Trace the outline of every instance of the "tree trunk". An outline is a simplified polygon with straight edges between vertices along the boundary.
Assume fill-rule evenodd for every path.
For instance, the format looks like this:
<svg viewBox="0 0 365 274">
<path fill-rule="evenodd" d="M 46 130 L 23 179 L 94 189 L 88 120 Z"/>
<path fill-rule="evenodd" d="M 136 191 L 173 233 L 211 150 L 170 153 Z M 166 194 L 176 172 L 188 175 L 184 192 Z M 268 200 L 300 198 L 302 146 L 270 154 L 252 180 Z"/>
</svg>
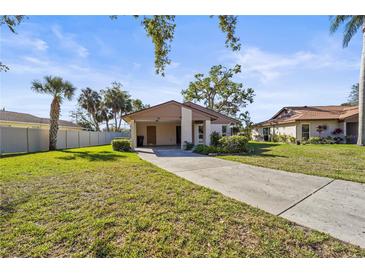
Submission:
<svg viewBox="0 0 365 274">
<path fill-rule="evenodd" d="M 95 113 L 94 112 L 92 116 L 95 128 L 95 130 L 99 132 L 100 131 L 99 122 L 98 124 L 97 118 Z"/>
<path fill-rule="evenodd" d="M 58 126 L 60 111 L 60 103 L 59 98 L 55 97 L 54 98 L 51 104 L 50 115 L 50 119 L 49 138 L 49 151 L 56 150 Z"/>
<path fill-rule="evenodd" d="M 365 145 L 365 96 L 364 92 L 365 86 L 365 20 L 363 23 L 362 35 L 363 33 L 363 43 L 361 59 L 360 75 L 359 84 L 359 112 L 358 131 L 358 137 L 357 144 L 363 146 Z"/>
<path fill-rule="evenodd" d="M 106 126 L 107 132 L 111 131 L 109 129 L 109 120 L 108 119 L 104 120 L 106 121 Z"/>
</svg>

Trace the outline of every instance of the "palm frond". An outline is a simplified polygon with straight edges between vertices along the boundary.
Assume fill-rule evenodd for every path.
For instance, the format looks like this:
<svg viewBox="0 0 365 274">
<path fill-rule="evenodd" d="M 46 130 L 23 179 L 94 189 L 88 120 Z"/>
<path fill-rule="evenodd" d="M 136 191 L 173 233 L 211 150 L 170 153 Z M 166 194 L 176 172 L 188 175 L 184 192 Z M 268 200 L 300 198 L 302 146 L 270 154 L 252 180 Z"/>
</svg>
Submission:
<svg viewBox="0 0 365 274">
<path fill-rule="evenodd" d="M 341 25 L 351 17 L 351 16 L 346 15 L 343 15 L 339 16 L 330 16 L 331 23 L 330 28 L 330 32 L 333 33 L 337 31 L 340 26 Z"/>
<path fill-rule="evenodd" d="M 44 93 L 44 87 L 42 83 L 38 80 L 33 80 L 35 81 L 32 81 L 31 85 L 31 89 L 36 92 L 39 93 Z"/>
<path fill-rule="evenodd" d="M 346 26 L 345 27 L 343 42 L 343 47 L 347 47 L 349 43 L 352 38 L 356 33 L 362 26 L 364 20 L 364 16 L 352 16 L 351 20 L 347 22 Z"/>
</svg>

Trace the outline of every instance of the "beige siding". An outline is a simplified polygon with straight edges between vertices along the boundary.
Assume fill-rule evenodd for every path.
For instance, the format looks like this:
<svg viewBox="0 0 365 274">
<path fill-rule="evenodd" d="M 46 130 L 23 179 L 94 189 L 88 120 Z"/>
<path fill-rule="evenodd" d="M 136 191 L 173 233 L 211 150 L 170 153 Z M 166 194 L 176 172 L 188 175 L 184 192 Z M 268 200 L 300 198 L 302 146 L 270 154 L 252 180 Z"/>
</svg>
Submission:
<svg viewBox="0 0 365 274">
<path fill-rule="evenodd" d="M 271 134 L 282 135 L 287 135 L 291 136 L 296 137 L 296 124 L 293 123 L 293 124 L 282 125 L 273 127 Z"/>
<path fill-rule="evenodd" d="M 180 123 L 176 122 L 172 123 L 152 122 L 137 122 L 136 125 L 136 132 L 137 136 L 144 136 L 144 145 L 147 145 L 147 126 L 156 126 L 156 145 L 176 145 L 176 126 L 180 125 Z"/>
<path fill-rule="evenodd" d="M 314 137 L 318 136 L 325 137 L 330 136 L 334 136 L 332 133 L 335 129 L 340 128 L 344 131 L 344 126 L 343 122 L 339 122 L 336 120 L 320 120 L 316 121 L 303 121 L 299 122 L 297 131 L 298 135 L 297 139 L 302 140 L 302 124 L 309 124 L 309 133 L 310 137 Z M 316 130 L 319 125 L 326 125 L 327 129 L 319 134 L 320 133 Z M 343 138 L 343 133 L 342 135 L 338 135 Z"/>
<path fill-rule="evenodd" d="M 211 127 L 211 133 L 214 132 L 218 132 L 222 137 L 222 126 L 227 126 L 227 132 L 226 136 L 230 136 L 231 134 L 230 124 L 213 124 L 212 122 Z"/>
</svg>

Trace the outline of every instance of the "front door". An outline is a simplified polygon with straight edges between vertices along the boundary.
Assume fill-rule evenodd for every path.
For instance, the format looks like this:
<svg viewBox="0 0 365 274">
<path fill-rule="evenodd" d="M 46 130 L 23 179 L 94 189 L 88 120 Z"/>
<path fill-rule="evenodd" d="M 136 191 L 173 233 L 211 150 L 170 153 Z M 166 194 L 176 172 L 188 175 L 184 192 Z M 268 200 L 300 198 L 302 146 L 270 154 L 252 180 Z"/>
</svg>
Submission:
<svg viewBox="0 0 365 274">
<path fill-rule="evenodd" d="M 156 126 L 147 126 L 147 145 L 156 145 Z"/>
<path fill-rule="evenodd" d="M 176 144 L 179 145 L 181 144 L 181 126 L 176 126 Z"/>
</svg>

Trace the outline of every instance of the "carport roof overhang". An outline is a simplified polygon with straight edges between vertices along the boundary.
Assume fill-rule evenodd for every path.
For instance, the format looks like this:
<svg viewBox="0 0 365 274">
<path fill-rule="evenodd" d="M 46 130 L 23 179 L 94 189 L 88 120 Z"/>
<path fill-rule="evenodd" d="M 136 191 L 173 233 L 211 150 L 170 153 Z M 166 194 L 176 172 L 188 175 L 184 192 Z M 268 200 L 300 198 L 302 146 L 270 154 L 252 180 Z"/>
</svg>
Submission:
<svg viewBox="0 0 365 274">
<path fill-rule="evenodd" d="M 206 111 L 200 110 L 178 102 L 173 100 L 172 100 L 151 107 L 122 116 L 122 119 L 128 123 L 133 120 L 138 122 L 142 122 L 144 121 L 148 122 L 167 121 L 181 121 L 181 108 L 183 107 L 191 110 L 193 115 L 193 120 L 205 120 L 209 119 L 213 121 L 219 118 L 218 116 L 213 114 Z"/>
</svg>

